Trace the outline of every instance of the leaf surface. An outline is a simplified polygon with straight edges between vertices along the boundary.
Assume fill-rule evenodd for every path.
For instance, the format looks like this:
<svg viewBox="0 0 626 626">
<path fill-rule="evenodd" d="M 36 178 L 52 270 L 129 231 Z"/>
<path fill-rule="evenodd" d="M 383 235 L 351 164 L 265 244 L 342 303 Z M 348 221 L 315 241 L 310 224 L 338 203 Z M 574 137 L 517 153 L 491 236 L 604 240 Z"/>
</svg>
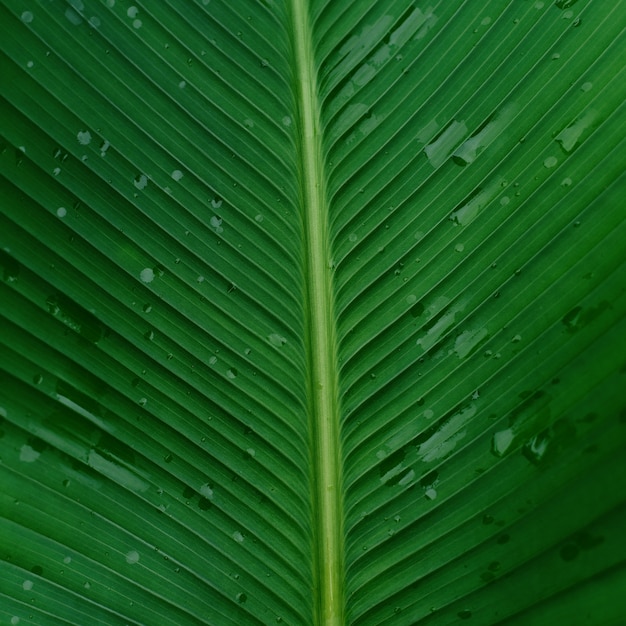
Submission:
<svg viewBox="0 0 626 626">
<path fill-rule="evenodd" d="M 621 536 L 626 514 L 625 415 L 626 294 L 623 282 L 626 190 L 624 1 L 491 2 L 266 0 L 133 3 L 120 0 L 2 1 L 2 209 L 0 213 L 0 430 L 1 440 L 0 617 L 10 624 L 434 624 L 618 624 L 626 571 L 626 551 Z"/>
</svg>

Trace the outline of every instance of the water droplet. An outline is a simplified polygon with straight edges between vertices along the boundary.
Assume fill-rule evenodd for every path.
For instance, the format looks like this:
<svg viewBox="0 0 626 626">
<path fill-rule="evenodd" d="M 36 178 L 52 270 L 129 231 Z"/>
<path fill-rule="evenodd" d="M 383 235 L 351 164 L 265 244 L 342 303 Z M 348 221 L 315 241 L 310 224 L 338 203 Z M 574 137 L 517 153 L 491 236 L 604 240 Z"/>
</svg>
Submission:
<svg viewBox="0 0 626 626">
<path fill-rule="evenodd" d="M 492 452 L 497 456 L 502 457 L 511 445 L 515 436 L 511 428 L 505 430 L 494 433 L 492 440 Z"/>
<path fill-rule="evenodd" d="M 571 186 L 572 182 L 572 179 L 568 177 L 566 177 L 561 183 L 561 184 L 563 187 L 567 187 Z"/>
<path fill-rule="evenodd" d="M 452 156 L 453 161 L 458 165 L 464 166 L 472 163 L 503 131 L 513 119 L 519 108 L 516 103 L 508 103 L 499 111 L 493 115 L 473 134 L 456 149 Z"/>
<path fill-rule="evenodd" d="M 35 67 L 34 66 L 34 62 L 30 60 L 29 60 L 26 65 L 28 69 L 29 68 Z"/>
<path fill-rule="evenodd" d="M 227 377 L 231 379 L 235 379 L 237 376 L 238 371 L 234 368 L 229 368 L 226 373 Z"/>
<path fill-rule="evenodd" d="M 557 157 L 551 156 L 550 156 L 545 159 L 543 163 L 544 167 L 548 168 L 548 169 L 553 167 L 557 165 L 558 161 Z"/>
<path fill-rule="evenodd" d="M 236 599 L 238 603 L 242 604 L 246 602 L 247 598 L 246 594 L 244 593 L 239 593 L 236 595 Z"/>
<path fill-rule="evenodd" d="M 588 135 L 593 128 L 597 118 L 597 112 L 590 110 L 578 118 L 564 129 L 554 139 L 559 143 L 564 152 L 569 153 L 581 143 L 584 135 Z"/>
<path fill-rule="evenodd" d="M 65 17 L 72 25 L 77 26 L 82 23 L 82 18 L 80 14 L 71 8 L 67 8 L 65 12 Z"/>
<path fill-rule="evenodd" d="M 22 584 L 23 589 L 26 591 L 30 591 L 33 587 L 34 584 L 33 581 L 29 580 L 24 580 Z"/>
<path fill-rule="evenodd" d="M 182 89 L 184 89 L 186 86 L 186 82 L 185 80 L 181 80 L 178 84 L 178 87 Z"/>
<path fill-rule="evenodd" d="M 432 488 L 425 490 L 424 494 L 427 499 L 432 500 L 436 499 L 437 495 L 437 491 L 433 488 Z"/>
<path fill-rule="evenodd" d="M 139 11 L 137 7 L 133 5 L 134 6 L 130 6 L 127 10 L 127 16 L 130 18 L 135 18 L 138 14 Z"/>
<path fill-rule="evenodd" d="M 172 171 L 171 176 L 175 181 L 179 181 L 183 178 L 184 174 L 180 170 L 176 169 Z"/>
<path fill-rule="evenodd" d="M 449 219 L 456 224 L 463 226 L 470 224 L 497 195 L 500 191 L 501 178 L 493 181 L 483 188 L 479 187 L 467 196 L 452 212 Z"/>
<path fill-rule="evenodd" d="M 134 184 L 137 189 L 142 190 L 147 186 L 148 182 L 148 177 L 144 174 L 140 174 L 136 176 L 134 180 Z"/>
<path fill-rule="evenodd" d="M 78 139 L 78 143 L 84 146 L 91 143 L 91 133 L 87 130 L 79 130 L 76 136 L 76 139 Z"/>
<path fill-rule="evenodd" d="M 590 91 L 592 89 L 593 85 L 591 82 L 587 81 L 581 85 L 581 91 L 586 92 Z"/>
<path fill-rule="evenodd" d="M 139 19 L 135 19 L 132 24 L 135 29 L 137 29 L 141 28 L 142 24 L 142 21 Z"/>
<path fill-rule="evenodd" d="M 284 116 L 282 119 L 282 121 L 283 125 L 288 127 L 291 126 L 292 122 L 292 118 L 289 116 Z"/>
<path fill-rule="evenodd" d="M 146 314 L 147 313 L 151 312 L 152 309 L 152 305 L 147 303 L 143 306 L 143 310 Z"/>
<path fill-rule="evenodd" d="M 30 23 L 33 21 L 34 17 L 33 13 L 30 11 L 24 11 L 21 15 L 21 20 L 25 23 Z"/>
<path fill-rule="evenodd" d="M 59 207 L 56 212 L 57 216 L 61 218 L 65 217 L 67 215 L 67 211 L 66 208 L 63 207 Z"/>
<path fill-rule="evenodd" d="M 459 358 L 466 358 L 488 335 L 488 331 L 485 327 L 480 329 L 464 331 L 456 338 L 454 350 Z"/>
<path fill-rule="evenodd" d="M 285 344 L 287 343 L 287 339 L 277 333 L 273 333 L 268 336 L 268 338 L 269 342 L 273 345 L 277 347 L 281 347 Z"/>
<path fill-rule="evenodd" d="M 459 243 L 455 245 L 455 251 L 458 252 L 462 252 L 464 249 L 464 244 L 460 243 Z"/>
<path fill-rule="evenodd" d="M 153 269 L 149 268 L 144 268 L 140 273 L 140 278 L 142 282 L 149 283 L 153 281 L 155 276 Z"/>
<path fill-rule="evenodd" d="M 464 121 L 460 121 L 453 120 L 441 131 L 435 139 L 425 146 L 424 151 L 431 165 L 435 168 L 441 166 L 466 136 L 468 130 Z"/>
<path fill-rule="evenodd" d="M 21 445 L 19 459 L 21 462 L 32 463 L 36 461 L 40 456 L 40 452 L 36 450 L 28 444 Z"/>
<path fill-rule="evenodd" d="M 241 543 L 244 541 L 244 537 L 242 533 L 239 531 L 235 531 L 232 536 L 235 541 L 239 543 Z"/>
<path fill-rule="evenodd" d="M 129 564 L 135 564 L 140 561 L 140 556 L 138 552 L 136 550 L 132 550 L 127 553 L 126 554 L 126 562 Z"/>
<path fill-rule="evenodd" d="M 100 27 L 101 23 L 101 21 L 97 16 L 93 16 L 89 18 L 89 23 L 92 27 L 96 28 Z"/>
</svg>

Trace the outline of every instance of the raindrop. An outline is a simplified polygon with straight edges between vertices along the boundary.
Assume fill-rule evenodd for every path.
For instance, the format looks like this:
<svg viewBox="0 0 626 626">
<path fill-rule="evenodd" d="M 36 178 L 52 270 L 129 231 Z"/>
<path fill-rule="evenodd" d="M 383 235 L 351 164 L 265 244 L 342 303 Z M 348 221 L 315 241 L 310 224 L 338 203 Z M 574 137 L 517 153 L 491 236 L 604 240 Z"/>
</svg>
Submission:
<svg viewBox="0 0 626 626">
<path fill-rule="evenodd" d="M 142 21 L 139 19 L 135 19 L 132 24 L 135 29 L 137 29 L 141 28 L 142 24 Z"/>
<path fill-rule="evenodd" d="M 514 434 L 511 428 L 505 430 L 494 433 L 492 440 L 492 452 L 497 456 L 503 456 L 512 443 L 514 438 Z"/>
<path fill-rule="evenodd" d="M 555 156 L 550 156 L 545 159 L 543 163 L 545 167 L 549 169 L 553 167 L 558 164 L 558 160 Z"/>
<path fill-rule="evenodd" d="M 76 11 L 71 8 L 67 8 L 65 12 L 65 17 L 72 25 L 77 26 L 82 23 L 82 17 Z"/>
<path fill-rule="evenodd" d="M 432 500 L 436 499 L 437 495 L 437 491 L 433 488 L 431 488 L 426 490 L 424 494 L 427 499 Z"/>
<path fill-rule="evenodd" d="M 231 368 L 227 370 L 227 377 L 231 379 L 235 379 L 237 376 L 237 371 L 235 368 Z"/>
<path fill-rule="evenodd" d="M 181 170 L 176 169 L 172 171 L 171 176 L 175 181 L 180 181 L 183 177 L 184 176 Z"/>
<path fill-rule="evenodd" d="M 140 273 L 140 278 L 143 282 L 148 283 L 152 282 L 154 278 L 155 275 L 153 269 L 149 268 L 144 268 Z"/>
<path fill-rule="evenodd" d="M 34 17 L 33 13 L 30 11 L 24 11 L 21 15 L 21 20 L 25 23 L 30 23 L 33 21 Z"/>
<path fill-rule="evenodd" d="M 140 560 L 140 556 L 138 552 L 135 550 L 130 550 L 126 555 L 126 562 L 129 564 L 135 564 Z"/>
<path fill-rule="evenodd" d="M 65 217 L 67 215 L 67 211 L 66 208 L 63 207 L 59 207 L 56 212 L 57 216 L 61 218 Z"/>
<path fill-rule="evenodd" d="M 244 541 L 244 537 L 242 533 L 239 531 L 235 531 L 232 536 L 235 541 L 239 543 L 241 543 Z"/>
<path fill-rule="evenodd" d="M 281 347 L 285 344 L 287 343 L 287 339 L 277 333 L 273 333 L 268 336 L 268 338 L 269 342 L 273 345 L 277 347 Z"/>
<path fill-rule="evenodd" d="M 238 603 L 242 604 L 246 602 L 247 598 L 246 594 L 244 593 L 239 593 L 236 595 L 236 599 Z"/>
<path fill-rule="evenodd" d="M 147 186 L 148 182 L 148 177 L 144 174 L 139 174 L 135 177 L 134 182 L 134 184 L 137 189 L 142 190 Z"/>
</svg>

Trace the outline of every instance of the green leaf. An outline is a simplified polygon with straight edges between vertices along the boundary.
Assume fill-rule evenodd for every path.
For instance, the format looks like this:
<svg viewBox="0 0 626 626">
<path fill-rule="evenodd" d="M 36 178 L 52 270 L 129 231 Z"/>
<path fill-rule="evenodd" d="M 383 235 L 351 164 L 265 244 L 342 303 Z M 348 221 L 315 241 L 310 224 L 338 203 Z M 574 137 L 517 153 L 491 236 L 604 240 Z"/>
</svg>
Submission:
<svg viewBox="0 0 626 626">
<path fill-rule="evenodd" d="M 0 619 L 6 624 L 294 625 L 619 624 L 626 578 L 626 463 L 626 306 L 624 238 L 626 177 L 624 1 L 576 0 L 498 2 L 263 0 L 131 3 L 125 0 L 3 0 L 0 255 Z"/>
</svg>

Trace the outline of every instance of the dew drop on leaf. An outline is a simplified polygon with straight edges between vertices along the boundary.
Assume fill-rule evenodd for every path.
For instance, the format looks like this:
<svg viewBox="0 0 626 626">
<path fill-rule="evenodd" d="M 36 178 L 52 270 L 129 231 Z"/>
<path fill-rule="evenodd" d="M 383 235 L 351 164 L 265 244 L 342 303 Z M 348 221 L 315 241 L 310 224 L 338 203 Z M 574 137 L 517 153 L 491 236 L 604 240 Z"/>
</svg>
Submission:
<svg viewBox="0 0 626 626">
<path fill-rule="evenodd" d="M 129 564 L 135 564 L 140 560 L 140 556 L 138 552 L 136 550 L 132 550 L 126 553 L 126 562 Z"/>
<path fill-rule="evenodd" d="M 155 276 L 154 271 L 150 268 L 144 268 L 140 273 L 140 278 L 143 282 L 148 283 L 152 282 Z"/>
</svg>

